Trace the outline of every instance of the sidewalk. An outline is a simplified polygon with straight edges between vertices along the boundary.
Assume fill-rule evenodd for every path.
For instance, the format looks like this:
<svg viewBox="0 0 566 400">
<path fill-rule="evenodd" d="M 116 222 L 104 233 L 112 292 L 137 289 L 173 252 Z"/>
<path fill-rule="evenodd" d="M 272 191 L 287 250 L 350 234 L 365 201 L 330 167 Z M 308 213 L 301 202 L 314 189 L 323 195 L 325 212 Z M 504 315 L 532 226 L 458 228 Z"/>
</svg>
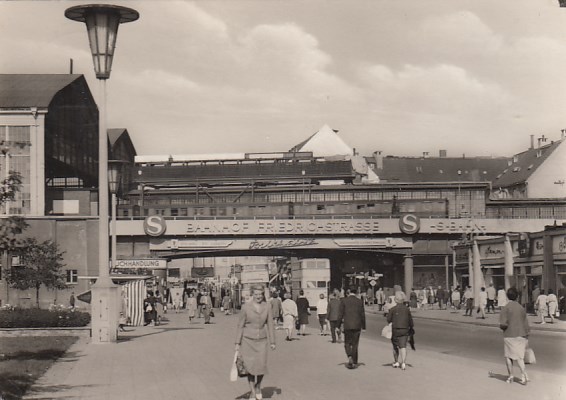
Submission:
<svg viewBox="0 0 566 400">
<path fill-rule="evenodd" d="M 25 399 L 146 400 L 165 399 L 206 400 L 247 398 L 248 389 L 246 380 L 228 381 L 238 315 L 226 316 L 218 312 L 211 325 L 204 325 L 202 318 L 189 325 L 186 314 L 168 314 L 169 322 L 157 327 L 139 327 L 123 335 L 117 344 L 93 345 L 82 339 L 37 382 Z M 557 400 L 565 398 L 566 389 L 561 370 L 553 374 L 537 370 L 537 365 L 529 366 L 528 370 L 532 381 L 526 386 L 504 383 L 506 372 L 503 361 L 494 363 L 459 358 L 453 355 L 423 350 L 409 351 L 407 371 L 391 368 L 392 359 L 390 341 L 382 338 L 369 339 L 362 334 L 360 345 L 360 367 L 354 370 L 345 369 L 346 358 L 342 344 L 331 344 L 329 336 L 319 336 L 315 328 L 307 328 L 308 335 L 289 342 L 284 341 L 284 331 L 276 330 L 277 349 L 269 354 L 269 374 L 265 377 L 263 393 L 265 399 L 293 400 L 298 399 L 320 400 L 369 397 L 415 399 L 456 397 L 460 400 L 476 400 L 480 398 L 512 398 L 516 400 Z M 487 372 L 495 371 L 491 378 Z"/>
<path fill-rule="evenodd" d="M 499 317 L 500 311 L 497 309 L 495 314 L 486 314 L 486 319 L 481 319 L 478 314 L 474 312 L 472 317 L 464 316 L 465 309 L 457 310 L 451 309 L 439 310 L 436 305 L 434 309 L 420 309 L 411 311 L 413 318 L 421 318 L 459 323 L 471 324 L 483 326 L 490 326 L 499 327 Z M 527 318 L 529 322 L 530 330 L 554 332 L 562 332 L 566 333 L 566 321 L 555 319 L 554 323 L 550 323 L 550 318 L 546 318 L 546 324 L 540 324 L 540 317 L 528 314 Z M 374 305 L 366 306 L 366 312 L 378 314 L 383 314 L 383 311 L 378 311 L 378 306 Z"/>
</svg>

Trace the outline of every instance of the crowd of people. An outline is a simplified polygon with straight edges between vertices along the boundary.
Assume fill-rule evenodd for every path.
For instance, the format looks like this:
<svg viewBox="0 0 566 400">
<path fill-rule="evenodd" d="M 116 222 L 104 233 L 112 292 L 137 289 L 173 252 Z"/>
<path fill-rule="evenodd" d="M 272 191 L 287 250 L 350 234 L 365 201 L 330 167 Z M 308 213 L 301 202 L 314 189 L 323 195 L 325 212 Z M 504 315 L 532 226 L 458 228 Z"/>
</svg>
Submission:
<svg viewBox="0 0 566 400">
<path fill-rule="evenodd" d="M 148 290 L 143 306 L 144 310 L 144 325 L 154 326 L 159 325 L 167 312 L 171 310 L 176 313 L 186 309 L 190 323 L 196 318 L 204 318 L 204 324 L 210 324 L 214 313 L 213 308 L 219 308 L 226 314 L 231 314 L 233 309 L 232 292 L 228 289 L 222 288 L 218 291 L 215 287 L 203 285 L 197 288 L 185 288 L 181 290 L 172 291 L 166 287 L 161 293 L 159 290 Z"/>
<path fill-rule="evenodd" d="M 415 328 L 411 311 L 436 307 L 441 310 L 465 310 L 465 315 L 472 315 L 473 309 L 481 317 L 499 310 L 500 328 L 503 332 L 503 347 L 508 376 L 505 382 L 515 382 L 513 367 L 518 365 L 520 373 L 519 383 L 526 385 L 529 380 L 525 365 L 525 354 L 528 348 L 529 327 L 526 307 L 518 302 L 519 291 L 514 288 L 496 290 L 493 285 L 481 288 L 478 301 L 474 307 L 474 296 L 471 286 L 445 291 L 442 287 L 411 291 L 408 296 L 397 286 L 386 314 L 393 355 L 392 367 L 407 370 L 407 346 L 414 348 L 414 338 Z M 295 336 L 306 336 L 312 307 L 302 290 L 298 292 L 294 301 L 290 292 L 279 290 L 266 291 L 264 286 L 258 285 L 251 288 L 249 300 L 242 305 L 239 313 L 235 346 L 236 353 L 240 355 L 250 389 L 250 398 L 262 399 L 261 385 L 267 370 L 268 349 L 275 350 L 275 330 L 284 330 L 286 342 L 296 340 Z M 358 349 L 361 333 L 365 328 L 365 306 L 376 304 L 381 309 L 385 308 L 385 297 L 383 289 L 361 292 L 356 286 L 344 290 L 335 289 L 328 295 L 320 294 L 316 305 L 316 319 L 321 337 L 331 335 L 331 343 L 343 343 L 347 359 L 345 366 L 349 369 L 356 369 L 359 364 Z M 175 313 L 186 309 L 190 323 L 195 318 L 205 318 L 205 324 L 210 322 L 214 306 L 228 315 L 234 311 L 231 291 L 214 291 L 209 287 L 202 286 L 197 289 L 183 290 L 182 294 L 169 292 L 149 291 L 144 303 L 146 325 L 159 325 L 162 314 L 172 309 Z M 549 315 L 552 323 L 555 314 L 561 311 L 558 297 L 551 291 L 538 290 L 534 307 L 543 324 Z"/>
</svg>

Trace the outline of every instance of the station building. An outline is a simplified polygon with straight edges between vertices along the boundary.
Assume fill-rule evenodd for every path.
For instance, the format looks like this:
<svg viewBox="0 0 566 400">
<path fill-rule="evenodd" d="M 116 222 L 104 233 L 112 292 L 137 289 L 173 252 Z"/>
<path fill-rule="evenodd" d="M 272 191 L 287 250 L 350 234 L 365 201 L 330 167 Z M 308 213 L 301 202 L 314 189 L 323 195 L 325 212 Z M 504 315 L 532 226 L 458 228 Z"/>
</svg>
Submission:
<svg viewBox="0 0 566 400">
<path fill-rule="evenodd" d="M 127 129 L 109 129 L 109 160 L 125 160 L 118 208 L 117 239 L 118 264 L 112 272 L 114 278 L 124 280 L 124 269 L 148 264 L 151 275 L 189 277 L 192 269 L 204 270 L 218 280 L 226 278 L 234 264 L 259 256 L 268 262 L 285 258 L 330 258 L 332 267 L 332 287 L 352 283 L 364 286 L 372 276 L 379 276 L 379 285 L 412 287 L 466 285 L 474 272 L 459 263 L 458 245 L 475 242 L 479 250 L 482 240 L 496 240 L 510 233 L 527 234 L 534 238 L 548 226 L 561 226 L 566 219 L 566 195 L 560 191 L 560 169 L 555 166 L 564 150 L 563 139 L 531 149 L 515 156 L 498 158 L 450 157 L 442 150 L 436 158 L 424 153 L 422 157 L 383 156 L 379 151 L 363 157 L 345 144 L 338 132 L 326 126 L 286 152 L 226 154 L 137 156 Z M 16 201 L 5 204 L 2 215 L 23 215 L 30 226 L 23 234 L 56 241 L 64 252 L 70 289 L 62 293 L 42 292 L 45 305 L 54 301 L 65 302 L 71 289 L 78 293 L 87 291 L 98 273 L 97 230 L 97 161 L 98 109 L 82 75 L 0 75 L 0 139 L 3 147 L 0 156 L 0 178 L 15 169 L 24 176 L 24 186 Z M 541 285 L 558 289 L 564 283 L 556 278 L 561 268 L 547 267 L 550 257 L 543 258 Z M 0 292 L 2 303 L 25 303 L 30 296 L 7 289 L 2 278 Z M 498 273 L 486 257 L 482 277 L 497 279 Z M 8 253 L 2 253 L 3 269 L 17 267 Z M 540 179 L 546 180 L 540 189 L 530 191 Z M 533 265 L 527 272 L 532 276 L 538 265 Z M 524 270 L 514 267 L 517 277 Z"/>
<path fill-rule="evenodd" d="M 0 224 L 6 221 L 4 217 L 17 215 L 25 217 L 28 227 L 21 236 L 35 237 L 40 242 L 47 240 L 56 242 L 64 253 L 64 268 L 69 289 L 65 291 L 53 291 L 42 288 L 40 295 L 41 306 L 45 307 L 52 303 L 67 304 L 71 291 L 77 294 L 87 291 L 92 282 L 78 277 L 98 275 L 98 254 L 97 250 L 98 226 L 98 109 L 84 76 L 75 74 L 0 74 L 0 181 L 4 180 L 11 170 L 17 172 L 23 177 L 23 183 L 14 201 L 5 202 L 0 211 Z M 35 303 L 35 291 L 26 292 L 8 288 L 5 277 L 10 269 L 19 267 L 19 259 L 0 248 L 0 304 L 13 304 L 29 305 Z M 134 160 L 135 150 L 126 129 L 109 130 L 109 159 Z"/>
</svg>

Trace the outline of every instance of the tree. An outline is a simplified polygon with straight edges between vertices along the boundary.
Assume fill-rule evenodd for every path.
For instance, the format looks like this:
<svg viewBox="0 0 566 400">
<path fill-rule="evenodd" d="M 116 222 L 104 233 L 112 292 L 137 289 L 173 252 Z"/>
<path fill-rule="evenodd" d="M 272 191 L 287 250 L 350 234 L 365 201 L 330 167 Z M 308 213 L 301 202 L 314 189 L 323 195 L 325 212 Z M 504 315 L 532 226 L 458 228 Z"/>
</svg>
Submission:
<svg viewBox="0 0 566 400">
<path fill-rule="evenodd" d="M 8 284 L 12 287 L 17 289 L 24 290 L 35 288 L 36 292 L 36 304 L 39 309 L 39 291 L 42 285 L 50 289 L 65 289 L 67 286 L 65 280 L 66 276 L 63 270 L 64 265 L 62 262 L 64 253 L 60 252 L 56 243 L 49 241 L 38 243 L 35 238 L 26 238 L 22 243 L 17 252 L 20 257 L 21 266 L 13 267 L 10 273 L 6 276 Z"/>
<path fill-rule="evenodd" d="M 27 226 L 27 224 L 23 218 L 16 216 L 8 216 L 6 217 L 0 218 L 0 253 L 6 251 L 11 252 L 18 246 L 19 242 L 18 235 L 22 233 Z M 20 174 L 11 170 L 8 175 L 4 180 L 0 182 L 0 209 L 6 201 L 14 200 L 16 193 L 18 192 L 22 182 L 22 178 Z"/>
</svg>

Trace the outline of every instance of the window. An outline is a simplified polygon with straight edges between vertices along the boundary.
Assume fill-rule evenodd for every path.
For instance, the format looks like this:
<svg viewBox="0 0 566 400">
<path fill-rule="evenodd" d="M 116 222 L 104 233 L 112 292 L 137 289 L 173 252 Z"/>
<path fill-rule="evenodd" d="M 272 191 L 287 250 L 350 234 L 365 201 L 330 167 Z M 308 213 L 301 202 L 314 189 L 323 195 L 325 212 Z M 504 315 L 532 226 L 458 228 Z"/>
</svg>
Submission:
<svg viewBox="0 0 566 400">
<path fill-rule="evenodd" d="M 70 284 L 74 284 L 78 283 L 78 270 L 74 269 L 70 270 L 66 270 L 66 283 Z"/>
</svg>

